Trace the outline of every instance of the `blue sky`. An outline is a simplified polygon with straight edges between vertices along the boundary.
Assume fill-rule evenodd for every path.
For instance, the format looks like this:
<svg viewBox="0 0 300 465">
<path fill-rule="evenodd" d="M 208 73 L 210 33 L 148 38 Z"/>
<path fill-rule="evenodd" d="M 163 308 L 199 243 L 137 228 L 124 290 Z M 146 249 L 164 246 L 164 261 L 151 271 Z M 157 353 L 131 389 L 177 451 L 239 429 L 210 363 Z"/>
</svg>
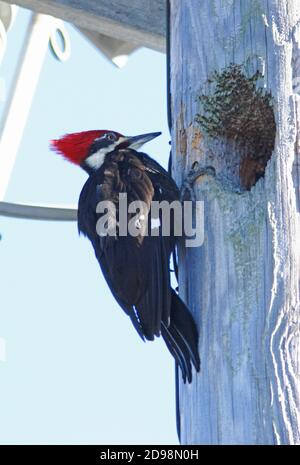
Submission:
<svg viewBox="0 0 300 465">
<path fill-rule="evenodd" d="M 162 341 L 145 344 L 139 338 L 128 319 L 114 301 L 104 280 L 88 240 L 78 237 L 76 224 L 30 221 L 0 218 L 0 262 L 1 301 L 0 314 L 0 336 L 6 340 L 7 360 L 0 363 L 0 444 L 65 444 L 176 444 L 174 381 L 174 362 Z M 145 146 L 145 151 L 166 167 L 169 152 L 166 107 L 165 55 L 143 48 L 133 54 L 125 68 L 118 70 L 111 64 L 70 25 L 66 25 L 71 38 L 72 53 L 68 62 L 60 63 L 48 52 L 36 92 L 31 111 L 7 194 L 6 200 L 42 203 L 76 204 L 87 175 L 49 150 L 49 140 L 65 133 L 90 129 L 113 129 L 125 134 L 132 135 L 154 131 L 164 131 L 162 136 Z M 8 48 L 0 69 L 0 78 L 4 78 L 8 89 L 24 36 L 30 13 L 24 10 L 19 12 L 15 23 L 8 36 Z"/>
</svg>

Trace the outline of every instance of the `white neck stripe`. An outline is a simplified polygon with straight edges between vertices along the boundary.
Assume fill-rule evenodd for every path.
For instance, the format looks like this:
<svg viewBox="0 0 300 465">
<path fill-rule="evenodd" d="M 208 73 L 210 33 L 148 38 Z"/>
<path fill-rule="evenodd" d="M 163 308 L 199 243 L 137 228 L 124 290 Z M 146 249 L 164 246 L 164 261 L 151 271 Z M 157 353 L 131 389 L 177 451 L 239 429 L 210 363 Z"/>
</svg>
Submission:
<svg viewBox="0 0 300 465">
<path fill-rule="evenodd" d="M 95 170 L 99 169 L 102 165 L 105 159 L 105 156 L 107 152 L 107 148 L 102 148 L 88 157 L 85 161 L 87 165 L 91 168 Z"/>
</svg>

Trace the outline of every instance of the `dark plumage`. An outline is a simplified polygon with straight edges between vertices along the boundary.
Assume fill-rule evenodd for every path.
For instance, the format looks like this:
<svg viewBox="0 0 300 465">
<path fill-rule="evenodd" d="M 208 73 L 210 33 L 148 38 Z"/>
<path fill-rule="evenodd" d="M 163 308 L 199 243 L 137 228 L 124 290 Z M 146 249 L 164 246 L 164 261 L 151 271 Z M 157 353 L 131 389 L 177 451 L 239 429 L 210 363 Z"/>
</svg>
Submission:
<svg viewBox="0 0 300 465">
<path fill-rule="evenodd" d="M 174 181 L 163 168 L 146 154 L 135 150 L 140 145 L 159 134 L 153 134 L 128 138 L 111 131 L 93 131 L 93 141 L 89 130 L 87 140 L 88 146 L 80 157 L 77 145 L 76 152 L 76 161 L 72 155 L 72 134 L 53 142 L 53 147 L 67 158 L 83 167 L 89 175 L 80 195 L 78 209 L 78 230 L 89 238 L 105 278 L 117 302 L 129 317 L 142 339 L 153 340 L 155 336 L 162 335 L 169 350 L 181 369 L 184 381 L 192 382 L 192 363 L 198 372 L 200 365 L 198 351 L 198 333 L 190 312 L 170 285 L 170 273 L 169 266 L 170 256 L 176 244 L 171 225 L 171 235 L 162 237 L 160 225 L 158 236 L 144 235 L 140 232 L 137 237 L 120 235 L 117 227 L 115 235 L 99 235 L 96 229 L 98 221 L 104 213 L 96 213 L 97 205 L 102 201 L 111 201 L 116 207 L 116 216 L 111 220 L 119 222 L 119 193 L 127 194 L 127 203 L 141 199 L 150 209 L 152 200 L 172 202 L 179 199 L 179 191 Z M 83 147 L 84 133 L 74 134 L 73 145 L 77 137 L 80 142 Z M 150 233 L 151 225 L 150 216 L 140 217 L 142 222 L 147 220 Z M 136 213 L 128 213 L 127 222 L 131 221 Z"/>
</svg>

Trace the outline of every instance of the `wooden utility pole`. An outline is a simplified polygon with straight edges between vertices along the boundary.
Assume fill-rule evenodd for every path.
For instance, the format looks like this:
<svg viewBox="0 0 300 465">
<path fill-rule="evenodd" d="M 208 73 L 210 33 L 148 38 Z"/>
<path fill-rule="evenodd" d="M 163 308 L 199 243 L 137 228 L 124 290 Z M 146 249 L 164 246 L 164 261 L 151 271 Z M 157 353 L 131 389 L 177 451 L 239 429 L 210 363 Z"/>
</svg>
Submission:
<svg viewBox="0 0 300 465">
<path fill-rule="evenodd" d="M 205 239 L 202 247 L 181 249 L 179 264 L 179 291 L 192 310 L 200 330 L 201 373 L 194 377 L 193 385 L 179 385 L 180 405 L 181 442 L 189 444 L 300 444 L 299 284 L 300 262 L 299 194 L 300 172 L 298 161 L 300 146 L 300 0 L 170 0 L 171 86 L 171 105 L 173 124 L 172 148 L 174 173 L 179 186 L 196 160 L 200 166 L 214 166 L 217 175 L 200 177 L 194 186 L 197 199 L 204 201 L 205 219 Z M 129 2 L 101 0 L 15 0 L 17 4 L 70 21 L 81 28 L 164 51 L 164 0 L 136 0 Z"/>
<path fill-rule="evenodd" d="M 181 441 L 185 444 L 300 444 L 299 305 L 300 238 L 299 209 L 300 99 L 300 0 L 170 0 L 171 48 L 171 87 L 173 126 L 173 166 L 179 186 L 194 162 L 215 167 L 217 176 L 202 176 L 194 186 L 197 199 L 204 201 L 205 219 L 205 239 L 202 247 L 182 250 L 179 263 L 179 290 L 192 310 L 200 329 L 201 372 L 191 385 L 180 384 L 180 407 Z M 252 124 L 252 141 L 242 139 L 250 134 L 244 116 L 254 113 L 253 102 L 264 108 Z M 230 84 L 230 79 L 236 79 L 253 92 L 251 103 Z M 235 106 L 234 115 L 230 112 L 221 98 L 231 98 Z M 236 114 L 241 115 L 242 126 L 231 129 Z M 261 88 L 260 94 L 254 90 L 250 79 L 257 73 L 255 85 Z M 209 96 L 220 98 L 204 105 Z M 276 128 L 270 114 L 270 106 L 274 112 Z M 224 90 L 216 94 L 217 82 Z"/>
</svg>

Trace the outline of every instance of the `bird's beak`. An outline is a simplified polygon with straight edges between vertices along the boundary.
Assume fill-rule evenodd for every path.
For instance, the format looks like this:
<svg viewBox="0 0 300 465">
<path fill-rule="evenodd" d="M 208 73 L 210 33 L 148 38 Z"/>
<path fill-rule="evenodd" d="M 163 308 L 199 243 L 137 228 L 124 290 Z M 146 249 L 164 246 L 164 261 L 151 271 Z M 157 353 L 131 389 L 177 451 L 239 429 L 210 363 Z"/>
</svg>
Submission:
<svg viewBox="0 0 300 465">
<path fill-rule="evenodd" d="M 134 150 L 138 150 L 141 146 L 155 138 L 161 135 L 161 132 L 156 132 L 152 133 L 144 134 L 140 135 L 131 137 L 126 137 L 125 141 L 121 144 L 123 145 Z"/>
</svg>

